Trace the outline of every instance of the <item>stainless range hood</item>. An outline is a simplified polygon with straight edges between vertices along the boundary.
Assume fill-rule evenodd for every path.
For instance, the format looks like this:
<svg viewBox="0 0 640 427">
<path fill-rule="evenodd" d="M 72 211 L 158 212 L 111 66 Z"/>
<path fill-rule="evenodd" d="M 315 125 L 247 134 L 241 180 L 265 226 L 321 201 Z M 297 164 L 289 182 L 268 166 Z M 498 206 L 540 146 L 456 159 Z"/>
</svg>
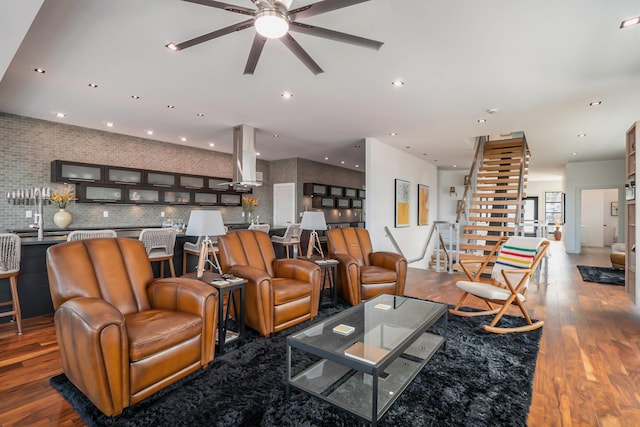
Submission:
<svg viewBox="0 0 640 427">
<path fill-rule="evenodd" d="M 256 171 L 255 128 L 247 125 L 239 125 L 234 127 L 233 134 L 234 141 L 233 150 L 233 186 L 237 187 L 258 186 L 262 185 L 262 180 Z"/>
</svg>

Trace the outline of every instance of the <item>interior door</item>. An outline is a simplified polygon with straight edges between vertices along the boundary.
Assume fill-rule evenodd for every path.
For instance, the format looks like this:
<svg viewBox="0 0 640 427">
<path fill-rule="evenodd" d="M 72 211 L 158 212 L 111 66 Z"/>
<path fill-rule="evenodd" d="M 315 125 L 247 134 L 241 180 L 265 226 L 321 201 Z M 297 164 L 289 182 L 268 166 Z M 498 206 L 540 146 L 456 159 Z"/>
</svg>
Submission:
<svg viewBox="0 0 640 427">
<path fill-rule="evenodd" d="M 295 183 L 282 183 L 278 184 L 273 184 L 273 224 L 272 228 L 276 228 L 285 227 L 292 223 L 295 223 L 296 193 Z"/>
</svg>

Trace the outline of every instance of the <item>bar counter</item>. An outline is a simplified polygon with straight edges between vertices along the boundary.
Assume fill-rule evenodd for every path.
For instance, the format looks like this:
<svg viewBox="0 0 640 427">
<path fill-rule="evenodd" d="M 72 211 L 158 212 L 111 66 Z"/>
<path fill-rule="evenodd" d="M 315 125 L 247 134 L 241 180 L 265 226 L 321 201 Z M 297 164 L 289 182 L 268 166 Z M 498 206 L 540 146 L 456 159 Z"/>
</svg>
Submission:
<svg viewBox="0 0 640 427">
<path fill-rule="evenodd" d="M 54 311 L 50 295 L 46 265 L 46 251 L 51 246 L 66 241 L 68 233 L 75 229 L 57 230 L 45 230 L 43 240 L 37 240 L 37 233 L 33 230 L 28 229 L 24 230 L 7 230 L 17 234 L 21 237 L 21 256 L 20 273 L 18 277 L 18 288 L 22 317 L 26 318 L 53 313 Z M 181 233 L 177 235 L 174 251 L 174 264 L 177 277 L 182 275 L 183 266 L 182 262 L 183 248 L 185 241 L 193 242 L 197 241 L 197 236 L 186 236 Z M 115 230 L 119 237 L 138 238 L 140 231 L 145 228 L 159 228 L 155 226 L 147 227 L 134 226 L 130 227 L 102 227 Z M 8 279 L 1 279 L 0 284 L 0 300 L 10 300 L 10 294 Z M 249 224 L 227 224 L 230 230 L 247 228 Z M 155 277 L 159 277 L 159 262 L 154 262 L 152 265 Z M 272 229 L 269 234 L 284 234 L 285 229 Z M 188 257 L 189 264 L 195 266 L 198 257 Z M 169 274 L 169 270 L 165 267 L 165 275 Z M 277 251 L 275 256 L 282 257 Z M 8 318 L 3 318 L 3 321 L 8 321 Z M 188 272 L 194 268 L 188 268 Z"/>
</svg>

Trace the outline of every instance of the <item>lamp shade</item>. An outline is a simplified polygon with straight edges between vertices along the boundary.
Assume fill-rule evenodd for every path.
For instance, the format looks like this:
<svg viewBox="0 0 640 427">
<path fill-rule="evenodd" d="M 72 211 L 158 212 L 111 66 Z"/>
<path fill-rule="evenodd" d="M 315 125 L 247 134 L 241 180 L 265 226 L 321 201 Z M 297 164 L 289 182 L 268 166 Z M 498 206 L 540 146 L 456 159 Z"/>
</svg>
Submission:
<svg viewBox="0 0 640 427">
<path fill-rule="evenodd" d="M 220 211 L 210 210 L 198 210 L 194 211 L 191 211 L 186 232 L 185 235 L 194 236 L 220 236 L 226 234 L 222 217 Z"/>
<path fill-rule="evenodd" d="M 305 211 L 300 224 L 300 228 L 304 230 L 326 230 L 327 228 L 325 220 L 324 212 L 318 211 Z"/>
</svg>

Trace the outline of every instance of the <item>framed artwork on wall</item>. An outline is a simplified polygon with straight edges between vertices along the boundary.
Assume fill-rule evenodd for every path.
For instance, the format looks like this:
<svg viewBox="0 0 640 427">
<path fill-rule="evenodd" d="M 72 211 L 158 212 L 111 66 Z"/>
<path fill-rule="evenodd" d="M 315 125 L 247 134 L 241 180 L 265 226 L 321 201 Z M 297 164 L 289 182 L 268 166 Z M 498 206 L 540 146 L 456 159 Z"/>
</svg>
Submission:
<svg viewBox="0 0 640 427">
<path fill-rule="evenodd" d="M 409 227 L 410 190 L 410 182 L 399 179 L 395 179 L 395 227 Z"/>
<path fill-rule="evenodd" d="M 428 209 L 428 205 L 429 187 L 425 185 L 418 184 L 418 225 L 428 225 L 428 216 L 429 212 Z"/>
<path fill-rule="evenodd" d="M 618 202 L 611 202 L 611 216 L 618 216 L 619 209 L 619 205 Z"/>
</svg>

